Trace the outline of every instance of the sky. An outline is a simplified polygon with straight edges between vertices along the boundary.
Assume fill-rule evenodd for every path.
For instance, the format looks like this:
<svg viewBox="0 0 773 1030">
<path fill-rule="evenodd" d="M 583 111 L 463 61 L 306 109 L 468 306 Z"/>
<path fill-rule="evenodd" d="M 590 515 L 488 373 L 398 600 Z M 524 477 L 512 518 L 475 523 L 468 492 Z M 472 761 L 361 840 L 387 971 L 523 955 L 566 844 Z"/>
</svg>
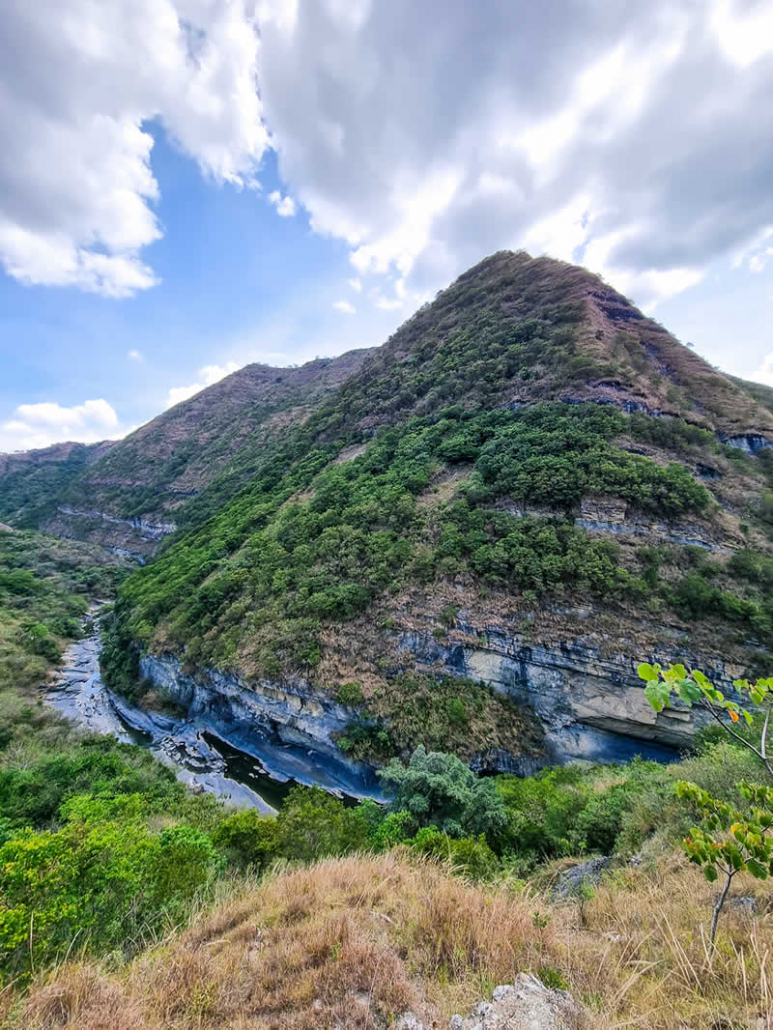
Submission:
<svg viewBox="0 0 773 1030">
<path fill-rule="evenodd" d="M 498 249 L 523 249 L 587 265 L 723 370 L 773 385 L 773 0 L 545 0 L 540 5 L 498 0 L 143 0 L 3 0 L 0 14 L 0 451 L 117 437 L 249 361 L 286 365 L 380 343 L 421 304 L 472 264 Z"/>
</svg>

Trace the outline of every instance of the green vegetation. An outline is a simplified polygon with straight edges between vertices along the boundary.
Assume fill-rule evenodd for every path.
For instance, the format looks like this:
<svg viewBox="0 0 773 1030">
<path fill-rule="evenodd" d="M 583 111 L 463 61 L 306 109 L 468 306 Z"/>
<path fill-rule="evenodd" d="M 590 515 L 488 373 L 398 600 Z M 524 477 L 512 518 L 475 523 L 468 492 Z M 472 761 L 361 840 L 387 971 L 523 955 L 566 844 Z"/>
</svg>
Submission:
<svg viewBox="0 0 773 1030">
<path fill-rule="evenodd" d="M 461 754 L 471 754 L 489 747 L 517 748 L 522 752 L 541 753 L 542 738 L 540 728 L 532 716 L 506 695 L 499 694 L 485 684 L 461 677 L 438 677 L 406 672 L 390 680 L 388 690 L 382 690 L 368 702 L 366 713 L 350 723 L 345 733 L 337 739 L 338 748 L 351 757 L 362 760 L 382 761 L 396 754 L 407 754 L 420 744 L 433 751 L 445 750 Z"/>
<path fill-rule="evenodd" d="M 463 572 L 515 592 L 529 590 L 541 595 L 570 587 L 605 597 L 644 590 L 644 584 L 619 565 L 615 544 L 593 539 L 563 520 L 520 518 L 490 507 L 502 498 L 567 511 L 588 492 L 604 492 L 665 515 L 706 508 L 710 494 L 679 464 L 663 468 L 646 458 L 616 449 L 610 441 L 626 428 L 626 416 L 597 406 L 541 405 L 521 411 L 466 411 L 457 406 L 380 432 L 359 458 L 330 466 L 330 450 L 315 447 L 286 471 L 267 469 L 245 496 L 128 581 L 119 601 L 117 633 L 123 634 L 115 656 L 126 656 L 125 640 L 149 644 L 156 624 L 165 623 L 167 641 L 184 646 L 188 662 L 227 668 L 246 663 L 266 676 L 293 669 L 313 670 L 321 658 L 319 633 L 322 623 L 350 619 L 364 610 L 379 593 Z M 416 502 L 444 463 L 463 460 L 473 466 L 457 500 L 445 505 L 425 506 Z M 126 689 L 132 673 L 107 657 L 104 670 L 114 685 Z"/>
<path fill-rule="evenodd" d="M 364 360 L 368 351 L 353 351 L 335 358 L 318 358 L 298 368 L 273 368 L 262 365 L 250 365 L 205 391 L 171 408 L 116 445 L 85 474 L 74 479 L 60 497 L 78 507 L 98 508 L 126 518 L 155 513 L 162 518 L 173 508 L 172 518 L 183 527 L 199 526 L 251 481 L 267 452 L 277 445 L 277 440 L 316 409 Z"/>
<path fill-rule="evenodd" d="M 688 671 L 683 665 L 673 665 L 666 669 L 657 664 L 642 663 L 638 668 L 639 675 L 647 684 L 645 695 L 656 712 L 670 706 L 673 695 L 689 707 L 698 706 L 709 713 L 721 730 L 738 746 L 755 757 L 759 763 L 758 771 L 769 783 L 750 783 L 743 779 L 733 785 L 744 804 L 740 809 L 692 782 L 682 781 L 677 786 L 677 796 L 692 803 L 703 824 L 692 828 L 682 845 L 691 862 L 702 867 L 708 882 L 716 882 L 721 872 L 725 880 L 715 903 L 709 941 L 714 945 L 719 917 L 734 877 L 743 871 L 760 880 L 773 876 L 773 819 L 773 760 L 768 753 L 768 732 L 773 710 L 773 678 L 759 679 L 755 682 L 736 680 L 733 685 L 738 695 L 755 707 L 751 711 L 739 702 L 728 698 L 699 670 Z M 762 728 L 758 741 L 751 739 L 748 732 L 755 724 L 755 715 L 762 713 Z M 746 725 L 747 733 L 737 731 L 742 716 Z"/>
<path fill-rule="evenodd" d="M 87 445 L 75 443 L 61 446 L 70 449 L 61 461 L 57 446 L 36 453 L 36 457 L 26 461 L 13 455 L 3 456 L 0 462 L 0 521 L 7 521 L 20 528 L 35 529 L 48 517 L 55 512 L 58 500 L 69 484 L 86 469 L 94 454 L 102 445 Z"/>
<path fill-rule="evenodd" d="M 420 827 L 435 826 L 451 837 L 485 834 L 493 837 L 504 828 L 506 821 L 505 807 L 492 780 L 480 779 L 455 756 L 428 752 L 421 745 L 414 752 L 407 767 L 395 760 L 381 772 L 379 777 L 393 796 L 393 805 L 397 811 L 406 810 Z"/>
<path fill-rule="evenodd" d="M 105 551 L 29 532 L 0 532 L 0 690 L 10 686 L 20 688 L 41 683 L 49 666 L 58 659 L 65 641 L 76 638 L 80 632 L 80 623 L 93 597 L 110 597 L 124 572 Z"/>
</svg>

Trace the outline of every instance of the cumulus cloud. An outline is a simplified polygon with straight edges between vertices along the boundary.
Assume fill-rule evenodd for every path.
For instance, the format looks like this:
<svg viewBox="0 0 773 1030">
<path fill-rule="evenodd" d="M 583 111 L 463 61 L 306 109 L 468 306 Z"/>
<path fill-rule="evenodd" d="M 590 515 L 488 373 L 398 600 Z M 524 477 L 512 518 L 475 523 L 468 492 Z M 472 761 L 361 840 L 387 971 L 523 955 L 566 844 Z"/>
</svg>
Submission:
<svg viewBox="0 0 773 1030">
<path fill-rule="evenodd" d="M 392 0 L 388 4 L 364 0 L 55 0 L 9 0 L 0 11 L 0 260 L 8 273 L 25 282 L 68 285 L 121 297 L 149 288 L 157 279 L 142 253 L 163 232 L 156 210 L 160 192 L 150 164 L 154 127 L 159 124 L 209 179 L 242 187 L 255 186 L 261 157 L 269 146 L 277 149 L 283 186 L 267 196 L 281 216 L 290 217 L 302 203 L 316 232 L 346 241 L 356 278 L 381 277 L 373 302 L 390 308 L 417 303 L 481 256 L 502 247 L 520 247 L 582 261 L 647 305 L 699 282 L 709 264 L 745 252 L 773 220 L 773 10 L 770 0 L 617 0 L 557 0 L 525 9 L 509 0 Z M 760 271 L 769 257 L 770 243 L 747 256 L 746 267 Z M 404 282 L 404 295 L 388 293 L 392 275 Z"/>
<path fill-rule="evenodd" d="M 133 349 L 127 352 L 127 357 L 132 361 L 140 363 L 144 361 L 144 356 L 139 350 Z"/>
<path fill-rule="evenodd" d="M 655 0 L 651 3 L 557 0 L 525 10 L 507 0 L 442 0 L 342 3 L 265 0 L 262 8 L 260 74 L 265 117 L 280 157 L 280 171 L 310 215 L 312 229 L 347 241 L 358 276 L 398 272 L 413 300 L 440 286 L 472 262 L 501 247 L 522 247 L 588 263 L 642 302 L 652 304 L 699 281 L 710 263 L 733 254 L 773 220 L 773 104 L 773 35 L 769 0 Z"/>
<path fill-rule="evenodd" d="M 340 300 L 333 303 L 333 308 L 343 313 L 351 315 L 356 314 L 356 308 L 348 300 Z"/>
<path fill-rule="evenodd" d="M 142 249 L 159 238 L 162 230 L 154 209 L 160 193 L 150 165 L 153 137 L 148 126 L 160 123 L 181 150 L 194 159 L 207 177 L 239 186 L 251 185 L 268 140 L 257 88 L 258 34 L 250 0 L 117 0 L 105 4 L 86 0 L 8 1 L 0 9 L 0 260 L 7 273 L 24 283 L 69 286 L 122 298 L 155 285 L 157 277 L 141 256 Z"/>
<path fill-rule="evenodd" d="M 283 196 L 280 191 L 276 190 L 269 195 L 269 200 L 276 209 L 277 213 L 282 217 L 290 217 L 294 216 L 296 209 L 294 200 L 289 196 Z"/>
<path fill-rule="evenodd" d="M 355 292 L 359 293 L 362 289 L 362 284 L 359 278 L 355 277 L 348 280 L 348 284 L 351 289 Z"/>
<path fill-rule="evenodd" d="M 45 447 L 60 441 L 76 441 L 90 443 L 121 436 L 119 418 L 112 406 L 105 399 L 93 399 L 71 407 L 63 406 L 56 402 L 47 402 L 18 405 L 11 418 L 0 425 L 0 451 L 5 452 Z"/>
<path fill-rule="evenodd" d="M 210 365 L 202 367 L 199 371 L 199 376 L 197 381 L 188 385 L 174 387 L 169 390 L 166 404 L 167 408 L 179 403 L 221 380 L 226 376 L 238 370 L 239 366 L 236 362 L 230 361 L 223 365 Z"/>
<path fill-rule="evenodd" d="M 762 361 L 759 367 L 749 375 L 748 379 L 768 386 L 773 387 L 773 350 L 763 357 Z"/>
</svg>

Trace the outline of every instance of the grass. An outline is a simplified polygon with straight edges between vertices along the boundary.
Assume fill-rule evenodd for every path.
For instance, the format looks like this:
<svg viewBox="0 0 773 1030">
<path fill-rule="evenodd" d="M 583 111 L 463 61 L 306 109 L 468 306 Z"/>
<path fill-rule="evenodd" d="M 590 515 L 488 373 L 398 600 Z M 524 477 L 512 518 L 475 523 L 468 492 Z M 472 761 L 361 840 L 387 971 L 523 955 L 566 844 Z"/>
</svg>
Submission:
<svg viewBox="0 0 773 1030">
<path fill-rule="evenodd" d="M 399 851 L 376 857 L 360 856 L 325 861 L 309 868 L 276 870 L 260 885 L 244 881 L 230 885 L 228 898 L 213 910 L 200 912 L 186 931 L 163 942 L 132 963 L 118 968 L 74 962 L 39 980 L 26 1000 L 5 997 L 7 1030 L 130 1030 L 140 1026 L 152 1030 L 306 1030 L 337 1027 L 355 1030 L 388 1026 L 400 1012 L 413 1010 L 427 1026 L 443 1026 L 453 1012 L 466 1012 L 498 984 L 510 982 L 519 971 L 537 972 L 554 985 L 564 983 L 588 1009 L 587 1030 L 720 1030 L 757 1030 L 773 1025 L 773 991 L 768 972 L 773 935 L 769 898 L 760 884 L 741 884 L 740 892 L 757 895 L 760 913 L 754 920 L 732 909 L 723 918 L 717 952 L 710 952 L 705 930 L 712 889 L 698 871 L 668 851 L 637 867 L 622 867 L 583 904 L 553 905 L 548 896 L 507 881 L 489 889 L 471 885 L 439 865 L 411 860 Z"/>
</svg>

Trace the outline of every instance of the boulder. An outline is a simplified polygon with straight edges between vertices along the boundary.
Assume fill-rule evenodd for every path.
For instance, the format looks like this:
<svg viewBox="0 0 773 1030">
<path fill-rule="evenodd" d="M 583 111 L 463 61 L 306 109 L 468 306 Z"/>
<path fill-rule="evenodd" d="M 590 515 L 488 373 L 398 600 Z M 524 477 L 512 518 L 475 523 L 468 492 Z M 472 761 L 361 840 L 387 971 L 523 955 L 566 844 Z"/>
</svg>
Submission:
<svg viewBox="0 0 773 1030">
<path fill-rule="evenodd" d="M 520 973 L 512 985 L 501 985 L 494 990 L 493 1001 L 479 1006 L 469 1017 L 453 1016 L 450 1024 L 450 1030 L 587 1030 L 592 1026 L 586 1011 L 576 1004 L 568 992 L 546 988 L 539 979 L 532 975 Z"/>
</svg>

